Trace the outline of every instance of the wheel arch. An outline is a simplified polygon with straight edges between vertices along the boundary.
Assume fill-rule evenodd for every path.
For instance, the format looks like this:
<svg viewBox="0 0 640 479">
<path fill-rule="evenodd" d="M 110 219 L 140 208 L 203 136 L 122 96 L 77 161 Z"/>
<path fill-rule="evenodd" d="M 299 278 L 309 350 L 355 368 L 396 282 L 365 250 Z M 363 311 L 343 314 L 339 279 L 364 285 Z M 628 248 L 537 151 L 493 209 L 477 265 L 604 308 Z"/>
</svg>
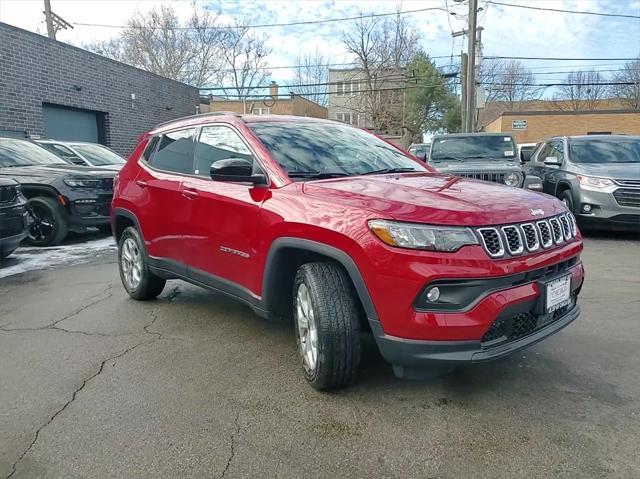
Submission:
<svg viewBox="0 0 640 479">
<path fill-rule="evenodd" d="M 263 274 L 262 293 L 262 299 L 267 309 L 278 315 L 288 310 L 294 275 L 299 266 L 307 262 L 329 260 L 336 262 L 344 268 L 351 280 L 366 318 L 364 322 L 368 319 L 378 320 L 374 304 L 361 273 L 355 262 L 347 253 L 340 249 L 321 243 L 306 239 L 291 237 L 280 237 L 273 242 L 268 253 Z"/>
<path fill-rule="evenodd" d="M 118 207 L 113 210 L 112 219 L 112 230 L 116 243 L 118 243 L 123 232 L 127 227 L 132 226 L 136 228 L 142 237 L 142 231 L 137 218 L 134 213 L 127 209 Z"/>
<path fill-rule="evenodd" d="M 20 185 L 23 195 L 28 199 L 30 199 L 39 196 L 45 196 L 50 197 L 54 199 L 60 204 L 60 194 L 53 186 L 40 184 L 21 183 Z"/>
</svg>

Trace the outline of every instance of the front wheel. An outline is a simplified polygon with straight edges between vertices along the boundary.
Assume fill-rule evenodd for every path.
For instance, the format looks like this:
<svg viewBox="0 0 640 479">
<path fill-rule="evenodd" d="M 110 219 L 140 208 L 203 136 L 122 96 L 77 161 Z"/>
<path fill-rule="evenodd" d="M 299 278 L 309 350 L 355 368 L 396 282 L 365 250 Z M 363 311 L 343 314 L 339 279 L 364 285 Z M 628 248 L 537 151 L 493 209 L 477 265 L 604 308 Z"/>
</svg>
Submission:
<svg viewBox="0 0 640 479">
<path fill-rule="evenodd" d="M 335 389 L 347 386 L 357 377 L 360 361 L 360 324 L 355 291 L 345 271 L 335 263 L 306 263 L 298 269 L 294 282 L 293 296 L 294 300 L 293 308 L 298 348 L 302 362 L 304 376 L 313 388 L 320 390 Z"/>
<path fill-rule="evenodd" d="M 68 222 L 67 215 L 61 206 L 55 199 L 47 197 L 35 197 L 28 200 L 27 204 L 27 208 L 29 216 L 28 235 L 26 239 L 27 243 L 37 246 L 49 246 L 58 244 L 68 235 Z"/>
<path fill-rule="evenodd" d="M 574 208 L 573 199 L 572 195 L 571 190 L 565 190 L 560 193 L 560 194 L 559 198 L 562 202 L 567 208 L 570 212 L 574 213 Z"/>
<path fill-rule="evenodd" d="M 156 298 L 162 291 L 166 283 L 166 280 L 155 275 L 149 269 L 147 256 L 145 252 L 143 240 L 137 230 L 133 227 L 127 227 L 121 235 L 118 245 L 118 252 L 120 276 L 124 287 L 128 294 L 133 298 L 139 300 L 147 300 Z"/>
</svg>

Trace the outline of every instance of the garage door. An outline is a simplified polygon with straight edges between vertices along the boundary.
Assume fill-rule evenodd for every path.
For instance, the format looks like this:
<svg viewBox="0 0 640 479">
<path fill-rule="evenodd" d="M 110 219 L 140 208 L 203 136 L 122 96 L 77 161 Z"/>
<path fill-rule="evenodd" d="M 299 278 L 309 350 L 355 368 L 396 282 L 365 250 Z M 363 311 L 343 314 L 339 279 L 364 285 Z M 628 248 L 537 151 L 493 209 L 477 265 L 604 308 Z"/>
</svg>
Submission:
<svg viewBox="0 0 640 479">
<path fill-rule="evenodd" d="M 43 104 L 44 131 L 47 138 L 65 141 L 78 141 L 99 142 L 98 123 L 98 112 L 93 111 Z"/>
</svg>

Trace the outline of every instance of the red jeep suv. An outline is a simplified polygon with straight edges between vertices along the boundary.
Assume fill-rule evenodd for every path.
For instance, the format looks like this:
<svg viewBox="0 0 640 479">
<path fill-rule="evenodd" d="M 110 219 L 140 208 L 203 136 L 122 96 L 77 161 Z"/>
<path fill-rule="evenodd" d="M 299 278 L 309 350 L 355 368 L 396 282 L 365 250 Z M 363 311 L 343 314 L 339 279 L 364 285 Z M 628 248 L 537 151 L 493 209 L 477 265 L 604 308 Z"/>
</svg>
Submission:
<svg viewBox="0 0 640 479">
<path fill-rule="evenodd" d="M 165 123 L 143 136 L 115 182 L 111 224 L 119 247 L 120 276 L 129 296 L 141 300 L 154 298 L 162 292 L 166 280 L 176 278 L 233 296 L 266 318 L 293 318 L 304 375 L 317 390 L 345 386 L 356 377 L 360 363 L 361 333 L 371 332 L 381 353 L 399 377 L 415 377 L 437 363 L 461 364 L 496 359 L 533 344 L 562 329 L 580 314 L 576 301 L 585 274 L 579 257 L 583 245 L 574 218 L 559 200 L 546 195 L 485 182 L 434 173 L 416 159 L 366 131 L 332 121 L 287 116 L 242 116 L 231 113 L 210 113 Z"/>
</svg>

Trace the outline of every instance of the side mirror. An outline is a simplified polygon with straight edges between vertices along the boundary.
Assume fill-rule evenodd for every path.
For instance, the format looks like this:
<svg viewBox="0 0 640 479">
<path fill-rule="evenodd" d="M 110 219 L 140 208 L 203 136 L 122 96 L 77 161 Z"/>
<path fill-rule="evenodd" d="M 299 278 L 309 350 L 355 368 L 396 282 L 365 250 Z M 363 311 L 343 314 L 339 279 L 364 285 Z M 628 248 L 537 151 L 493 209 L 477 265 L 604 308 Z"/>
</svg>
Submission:
<svg viewBox="0 0 640 479">
<path fill-rule="evenodd" d="M 426 162 L 427 160 L 427 153 L 425 152 L 417 152 L 415 156 L 419 159 Z"/>
<path fill-rule="evenodd" d="M 562 161 L 556 157 L 554 156 L 549 156 L 551 157 L 546 157 L 544 160 L 544 164 L 550 166 L 557 166 L 561 165 Z"/>
<path fill-rule="evenodd" d="M 522 150 L 520 153 L 521 158 L 521 162 L 524 163 L 529 162 L 531 159 L 532 150 L 528 149 L 526 150 Z"/>
<path fill-rule="evenodd" d="M 523 188 L 535 191 L 543 191 L 542 178 L 534 175 L 526 175 L 524 183 Z"/>
<path fill-rule="evenodd" d="M 213 181 L 243 182 L 257 184 L 267 184 L 267 180 L 265 174 L 253 174 L 253 165 L 251 161 L 241 158 L 229 158 L 216 161 L 210 166 L 210 175 Z"/>
</svg>

